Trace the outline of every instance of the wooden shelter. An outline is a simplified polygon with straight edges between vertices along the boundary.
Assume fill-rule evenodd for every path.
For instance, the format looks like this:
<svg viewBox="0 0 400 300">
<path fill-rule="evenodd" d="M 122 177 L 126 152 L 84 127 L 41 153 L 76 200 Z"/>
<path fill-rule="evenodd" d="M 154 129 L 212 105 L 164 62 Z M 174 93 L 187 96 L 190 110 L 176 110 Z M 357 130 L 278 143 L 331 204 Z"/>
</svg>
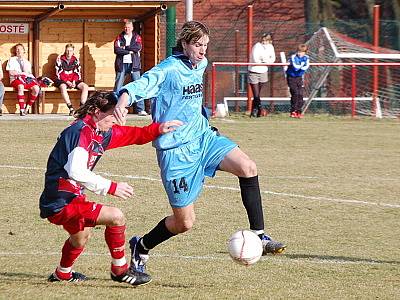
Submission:
<svg viewBox="0 0 400 300">
<path fill-rule="evenodd" d="M 113 51 L 113 42 L 115 38 L 123 29 L 123 19 L 132 19 L 135 23 L 135 30 L 141 34 L 143 41 L 143 49 L 141 53 L 143 70 L 147 70 L 160 61 L 160 47 L 164 44 L 160 40 L 160 14 L 170 5 L 174 5 L 180 1 L 174 0 L 152 1 L 147 0 L 137 1 L 116 0 L 112 1 L 96 1 L 92 0 L 78 1 L 44 1 L 24 0 L 5 1 L 0 0 L 0 58 L 3 64 L 4 77 L 3 82 L 5 86 L 9 86 L 8 74 L 5 70 L 7 60 L 13 55 L 12 50 L 16 43 L 22 43 L 27 50 L 27 57 L 32 62 L 34 76 L 42 76 L 55 77 L 55 61 L 57 56 L 64 52 L 64 48 L 67 43 L 72 43 L 75 47 L 75 54 L 81 59 L 83 79 L 87 84 L 96 88 L 113 89 L 115 75 L 114 66 L 115 55 Z M 41 111 L 48 113 L 66 112 L 66 107 L 58 91 L 46 95 L 46 107 L 42 107 Z M 3 112 L 15 112 L 17 104 L 15 92 L 6 92 L 3 108 Z M 73 99 L 78 99 L 78 95 L 71 95 Z"/>
</svg>

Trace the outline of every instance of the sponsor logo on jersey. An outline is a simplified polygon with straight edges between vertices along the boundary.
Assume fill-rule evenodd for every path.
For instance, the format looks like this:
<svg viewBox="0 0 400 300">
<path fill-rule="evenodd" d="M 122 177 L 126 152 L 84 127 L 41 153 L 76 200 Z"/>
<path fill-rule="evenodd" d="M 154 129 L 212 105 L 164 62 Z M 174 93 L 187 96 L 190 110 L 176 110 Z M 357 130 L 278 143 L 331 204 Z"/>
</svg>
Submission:
<svg viewBox="0 0 400 300">
<path fill-rule="evenodd" d="M 188 85 L 190 86 L 183 87 L 183 95 L 188 95 L 196 93 L 198 93 L 202 92 L 203 88 L 203 84 L 194 84 L 192 85 Z"/>
<path fill-rule="evenodd" d="M 184 87 L 183 88 L 182 99 L 189 100 L 187 99 L 191 99 L 202 98 L 203 85 L 202 83 L 200 84 L 195 84 Z"/>
</svg>

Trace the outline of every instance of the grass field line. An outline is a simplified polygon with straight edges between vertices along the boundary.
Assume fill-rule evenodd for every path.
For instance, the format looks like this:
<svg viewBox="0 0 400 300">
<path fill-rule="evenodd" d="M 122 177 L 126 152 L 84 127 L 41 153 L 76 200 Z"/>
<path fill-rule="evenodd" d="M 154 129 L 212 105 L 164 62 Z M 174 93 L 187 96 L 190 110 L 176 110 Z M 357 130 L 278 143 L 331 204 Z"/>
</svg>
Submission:
<svg viewBox="0 0 400 300">
<path fill-rule="evenodd" d="M 372 202 L 359 200 L 347 199 L 333 198 L 318 196 L 311 196 L 288 193 L 268 191 L 261 191 L 261 193 L 266 194 L 289 197 L 294 198 L 299 198 L 307 200 L 318 201 L 333 202 L 337 203 L 352 204 L 363 205 L 384 207 L 393 208 L 400 208 L 400 205 L 395 204 Z M 161 182 L 161 179 L 144 176 L 124 175 L 113 174 L 104 172 L 98 172 L 98 174 L 103 174 L 110 177 L 119 177 L 137 180 L 141 180 L 154 181 Z M 237 192 L 240 192 L 240 189 L 236 187 L 227 187 L 215 185 L 211 185 L 205 184 L 204 187 L 210 189 L 229 190 Z M 33 167 L 16 166 L 8 165 L 0 165 L 0 168 L 22 169 L 33 170 L 38 170 L 45 171 L 45 168 Z"/>
<path fill-rule="evenodd" d="M 357 125 L 362 126 L 369 123 L 369 122 L 374 121 L 374 126 L 399 126 L 399 123 L 394 119 L 383 119 L 378 122 L 369 118 L 354 118 L 356 119 L 344 118 L 338 117 L 331 120 L 323 119 L 319 119 L 313 116 L 307 117 L 307 116 L 299 122 L 298 119 L 289 118 L 289 113 L 286 118 L 279 119 L 278 118 L 267 120 L 263 123 L 263 119 L 253 119 L 253 121 L 248 119 L 238 118 L 218 118 L 212 120 L 211 125 L 218 127 L 218 123 L 230 123 L 242 125 L 250 124 L 254 125 L 255 124 L 259 125 L 263 127 L 267 124 L 274 128 L 278 124 L 286 124 L 290 125 L 294 124 L 298 125 L 299 123 L 303 125 L 316 124 L 322 123 L 323 124 L 332 124 L 349 125 L 353 126 Z M 269 120 L 272 123 L 268 123 Z"/>
<path fill-rule="evenodd" d="M 382 203 L 363 201 L 359 200 L 345 199 L 332 198 L 317 196 L 310 196 L 287 193 L 268 191 L 261 191 L 261 193 L 296 198 L 300 198 L 309 200 L 320 201 L 326 201 L 340 203 L 351 204 L 368 205 L 385 207 L 396 208 L 400 208 L 400 205 L 394 204 Z M 122 177 L 131 179 L 157 181 L 161 182 L 161 179 L 157 179 L 155 178 L 142 176 L 124 175 L 117 175 L 103 172 L 104 175 L 111 177 Z M 226 187 L 222 186 L 212 185 L 205 184 L 203 187 L 213 189 L 228 190 L 240 192 L 240 189 L 236 187 Z"/>
<path fill-rule="evenodd" d="M 400 208 L 400 205 L 384 203 L 370 202 L 366 201 L 346 199 L 332 198 L 317 196 L 309 196 L 296 194 L 279 192 L 267 191 L 261 191 L 261 193 L 274 195 L 281 196 L 285 196 L 295 198 L 300 198 L 310 200 L 323 201 L 340 203 L 353 204 L 367 205 L 387 207 L 394 208 Z M 240 189 L 238 188 L 225 187 L 210 185 L 203 185 L 206 187 L 210 188 L 227 190 L 240 191 Z"/>
<path fill-rule="evenodd" d="M 376 260 L 367 258 L 345 257 L 323 256 L 311 255 L 307 257 L 307 255 L 283 254 L 284 255 L 262 257 L 261 261 L 273 260 L 274 262 L 283 263 L 298 263 L 321 264 L 351 265 L 367 265 L 390 264 L 399 265 L 400 261 L 382 260 Z M 182 260 L 187 260 L 200 261 L 204 260 L 211 261 L 230 261 L 231 259 L 228 254 L 215 256 L 211 255 L 184 255 L 160 253 L 153 253 L 150 257 L 155 259 L 160 258 L 168 258 Z M 0 252 L 0 257 L 6 257 L 10 256 L 14 257 L 21 256 L 60 256 L 61 252 L 46 252 L 48 253 L 40 252 Z M 88 256 L 90 257 L 103 256 L 110 257 L 109 253 L 84 252 L 81 256 Z"/>
</svg>

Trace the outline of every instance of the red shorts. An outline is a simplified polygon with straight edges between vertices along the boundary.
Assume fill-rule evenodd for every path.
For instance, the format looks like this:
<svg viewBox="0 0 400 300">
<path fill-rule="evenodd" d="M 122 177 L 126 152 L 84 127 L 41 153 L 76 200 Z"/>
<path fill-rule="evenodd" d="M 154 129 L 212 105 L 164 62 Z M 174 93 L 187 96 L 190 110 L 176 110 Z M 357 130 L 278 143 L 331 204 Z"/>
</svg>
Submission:
<svg viewBox="0 0 400 300">
<path fill-rule="evenodd" d="M 13 88 L 17 90 L 18 89 L 18 85 L 22 84 L 22 86 L 23 84 L 25 89 L 29 89 L 34 86 L 37 85 L 38 85 L 35 80 L 30 81 L 29 83 L 22 81 L 18 79 L 14 79 L 16 80 L 13 80 L 10 84 Z"/>
<path fill-rule="evenodd" d="M 86 195 L 82 195 L 75 198 L 72 202 L 67 205 L 58 213 L 47 218 L 52 223 L 58 225 L 63 225 L 63 228 L 71 235 L 84 230 L 85 227 L 94 227 L 98 218 L 101 209 L 103 205 L 93 202 L 86 201 Z"/>
</svg>

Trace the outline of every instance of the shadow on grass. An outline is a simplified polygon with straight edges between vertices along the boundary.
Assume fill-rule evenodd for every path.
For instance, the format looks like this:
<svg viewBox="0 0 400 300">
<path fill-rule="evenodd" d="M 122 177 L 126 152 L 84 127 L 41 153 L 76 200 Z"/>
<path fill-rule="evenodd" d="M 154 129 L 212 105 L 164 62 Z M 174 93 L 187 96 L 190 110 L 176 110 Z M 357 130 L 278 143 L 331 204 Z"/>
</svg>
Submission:
<svg viewBox="0 0 400 300">
<path fill-rule="evenodd" d="M 10 277 L 8 278 L 13 278 L 15 277 L 21 279 L 19 278 L 32 279 L 30 278 L 40 279 L 42 278 L 47 279 L 47 277 L 43 277 L 43 275 L 39 275 L 34 273 L 22 273 L 4 272 L 0 272 L 0 277 L 6 277 L 4 278 Z"/>
<path fill-rule="evenodd" d="M 0 272 L 0 281 L 4 283 L 7 282 L 21 282 L 30 283 L 35 286 L 40 285 L 64 286 L 66 285 L 81 286 L 85 286 L 85 288 L 94 288 L 105 287 L 113 289 L 131 289 L 136 287 L 123 283 L 115 282 L 110 279 L 93 277 L 88 277 L 87 281 L 77 283 L 61 282 L 48 282 L 47 277 L 40 274 L 31 273 L 13 272 Z"/>
<path fill-rule="evenodd" d="M 400 261 L 392 260 L 383 260 L 364 258 L 351 257 L 341 256 L 325 255 L 303 254 L 285 254 L 283 255 L 289 259 L 303 259 L 312 260 L 327 261 L 331 261 L 341 263 L 357 263 L 384 264 L 389 264 L 400 265 Z"/>
</svg>

